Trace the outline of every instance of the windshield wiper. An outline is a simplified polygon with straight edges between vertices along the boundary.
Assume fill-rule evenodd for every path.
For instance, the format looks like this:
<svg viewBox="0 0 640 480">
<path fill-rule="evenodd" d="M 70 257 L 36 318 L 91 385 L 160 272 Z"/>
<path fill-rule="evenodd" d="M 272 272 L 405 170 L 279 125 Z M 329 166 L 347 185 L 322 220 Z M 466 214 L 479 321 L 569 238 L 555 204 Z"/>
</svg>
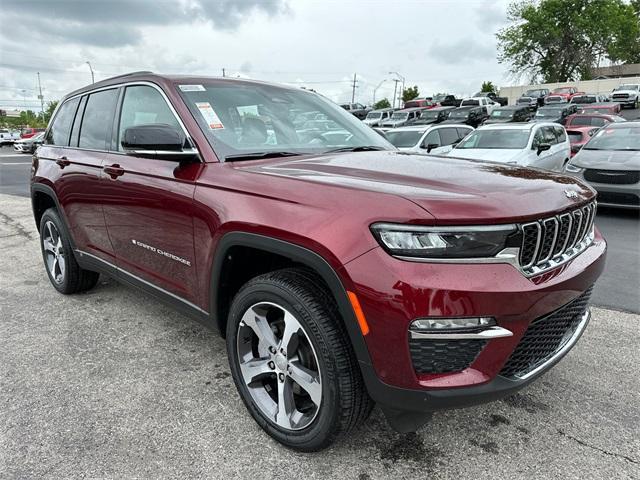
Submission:
<svg viewBox="0 0 640 480">
<path fill-rule="evenodd" d="M 378 151 L 387 150 L 383 147 L 373 146 L 356 146 L 354 147 L 343 147 L 325 151 L 324 153 L 345 152 L 352 152 L 373 151 Z"/>
<path fill-rule="evenodd" d="M 303 155 L 300 153 L 284 151 L 267 151 L 265 152 L 257 152 L 247 153 L 228 155 L 225 157 L 225 161 L 234 161 L 249 160 L 271 158 L 285 157 Z"/>
</svg>

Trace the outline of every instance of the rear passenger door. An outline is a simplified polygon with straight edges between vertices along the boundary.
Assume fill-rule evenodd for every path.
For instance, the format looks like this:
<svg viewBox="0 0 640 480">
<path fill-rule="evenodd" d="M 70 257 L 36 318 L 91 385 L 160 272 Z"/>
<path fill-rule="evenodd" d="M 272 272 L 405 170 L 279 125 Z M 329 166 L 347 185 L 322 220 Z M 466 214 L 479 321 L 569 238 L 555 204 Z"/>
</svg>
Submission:
<svg viewBox="0 0 640 480">
<path fill-rule="evenodd" d="M 99 91 L 67 100 L 60 108 L 52 122 L 45 139 L 45 143 L 37 152 L 39 160 L 44 160 L 42 167 L 49 169 L 48 178 L 54 179 L 54 188 L 61 206 L 77 250 L 92 255 L 108 262 L 113 262 L 114 252 L 107 233 L 103 212 L 103 200 L 102 164 L 106 151 L 106 139 L 111 134 L 110 127 L 114 116 L 117 94 L 117 89 L 113 88 Z"/>
<path fill-rule="evenodd" d="M 154 290 L 163 290 L 178 298 L 179 303 L 193 305 L 196 301 L 196 266 L 194 260 L 192 209 L 195 181 L 201 169 L 201 163 L 180 161 L 185 157 L 126 152 L 120 144 L 126 128 L 142 125 L 161 124 L 168 125 L 187 134 L 165 96 L 157 87 L 148 84 L 124 86 L 121 90 L 118 112 L 113 127 L 113 134 L 108 153 L 105 158 L 105 181 L 108 185 L 105 201 L 105 217 L 109 233 L 123 278 Z"/>
</svg>

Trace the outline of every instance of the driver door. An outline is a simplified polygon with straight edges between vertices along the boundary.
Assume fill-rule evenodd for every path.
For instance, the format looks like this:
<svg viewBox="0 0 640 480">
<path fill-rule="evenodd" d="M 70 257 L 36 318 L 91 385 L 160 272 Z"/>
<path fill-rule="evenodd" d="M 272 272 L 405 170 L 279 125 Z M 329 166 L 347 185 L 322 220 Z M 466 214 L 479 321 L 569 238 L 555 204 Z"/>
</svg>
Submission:
<svg viewBox="0 0 640 480">
<path fill-rule="evenodd" d="M 110 150 L 104 161 L 106 192 L 104 200 L 104 212 L 108 233 L 114 248 L 117 263 L 125 280 L 136 280 L 166 291 L 190 303 L 197 302 L 195 281 L 197 277 L 194 256 L 192 206 L 196 178 L 201 169 L 199 163 L 182 163 L 178 160 L 147 158 L 122 150 L 121 141 L 125 129 L 139 125 L 164 124 L 182 130 L 181 125 L 163 93 L 158 89 L 149 85 L 131 85 L 122 89 Z"/>
</svg>

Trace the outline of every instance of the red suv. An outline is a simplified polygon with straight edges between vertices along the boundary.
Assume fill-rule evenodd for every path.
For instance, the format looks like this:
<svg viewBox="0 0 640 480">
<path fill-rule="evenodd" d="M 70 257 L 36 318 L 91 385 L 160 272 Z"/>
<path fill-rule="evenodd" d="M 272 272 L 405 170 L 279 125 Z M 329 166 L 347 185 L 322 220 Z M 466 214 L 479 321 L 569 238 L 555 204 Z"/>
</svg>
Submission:
<svg viewBox="0 0 640 480">
<path fill-rule="evenodd" d="M 392 426 L 401 431 L 417 430 L 435 410 L 473 405 L 510 395 L 547 371 L 575 344 L 589 322 L 589 295 L 604 266 L 606 243 L 594 225 L 595 193 L 590 187 L 562 175 L 510 165 L 400 153 L 382 137 L 340 107 L 310 91 L 238 79 L 156 75 L 142 72 L 109 79 L 73 92 L 62 100 L 33 159 L 31 194 L 47 274 L 56 290 L 67 295 L 94 287 L 101 272 L 143 290 L 220 332 L 226 339 L 230 370 L 242 400 L 258 424 L 279 442 L 304 452 L 320 449 L 367 418 L 375 402 L 380 405 Z M 331 130 L 313 131 L 296 119 L 314 111 L 331 121 Z"/>
</svg>

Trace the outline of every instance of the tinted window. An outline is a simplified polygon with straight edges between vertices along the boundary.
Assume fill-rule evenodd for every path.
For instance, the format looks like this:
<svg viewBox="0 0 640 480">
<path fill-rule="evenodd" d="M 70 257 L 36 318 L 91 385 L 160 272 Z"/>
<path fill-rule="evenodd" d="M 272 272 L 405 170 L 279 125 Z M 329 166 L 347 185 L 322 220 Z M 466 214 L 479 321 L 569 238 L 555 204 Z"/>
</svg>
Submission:
<svg viewBox="0 0 640 480">
<path fill-rule="evenodd" d="M 422 144 L 423 147 L 426 147 L 430 145 L 434 145 L 438 147 L 442 145 L 440 140 L 440 136 L 438 131 L 437 130 L 429 133 L 425 138 Z"/>
<path fill-rule="evenodd" d="M 439 130 L 439 132 L 442 145 L 450 145 L 457 142 L 459 138 L 458 134 L 455 128 L 444 128 Z"/>
<path fill-rule="evenodd" d="M 582 139 L 582 133 L 578 131 L 571 131 L 567 132 L 571 143 L 573 143 L 580 142 Z"/>
<path fill-rule="evenodd" d="M 120 142 L 126 128 L 140 125 L 159 124 L 169 125 L 180 130 L 180 126 L 174 114 L 161 94 L 154 88 L 147 86 L 132 86 L 126 88 L 124 99 L 122 105 L 119 128 L 118 143 L 117 149 L 122 150 L 121 141 Z"/>
<path fill-rule="evenodd" d="M 397 147 L 411 147 L 415 146 L 418 142 L 424 131 L 416 130 L 392 130 L 387 132 L 386 133 L 386 137 L 391 143 Z"/>
<path fill-rule="evenodd" d="M 468 129 L 461 128 L 457 128 L 458 138 L 460 140 L 461 140 L 469 134 L 472 130 Z"/>
<path fill-rule="evenodd" d="M 117 97 L 117 89 L 111 89 L 102 91 L 89 95 L 84 113 L 80 132 L 79 143 L 79 147 L 83 148 L 103 150 L 107 148 L 107 139 L 110 133 Z"/>
<path fill-rule="evenodd" d="M 68 145 L 71 128 L 80 98 L 74 98 L 64 103 L 60 108 L 52 124 L 48 134 L 46 143 L 56 145 L 66 146 Z"/>
<path fill-rule="evenodd" d="M 71 132 L 71 137 L 69 145 L 74 147 L 78 147 L 78 142 L 81 122 L 87 99 L 87 96 L 83 96 L 80 102 L 73 124 Z"/>
</svg>

